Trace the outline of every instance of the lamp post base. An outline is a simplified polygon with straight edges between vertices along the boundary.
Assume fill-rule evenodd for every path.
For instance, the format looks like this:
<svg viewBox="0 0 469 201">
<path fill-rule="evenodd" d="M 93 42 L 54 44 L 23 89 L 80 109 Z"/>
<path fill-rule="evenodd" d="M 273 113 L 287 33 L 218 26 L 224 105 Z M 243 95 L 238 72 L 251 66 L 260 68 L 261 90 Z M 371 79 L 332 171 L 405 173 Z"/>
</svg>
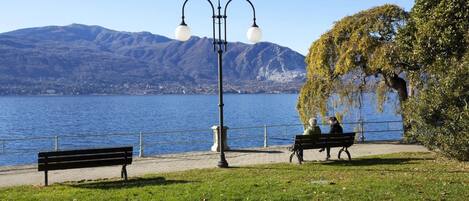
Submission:
<svg viewBox="0 0 469 201">
<path fill-rule="evenodd" d="M 213 140 L 214 142 L 212 148 L 211 146 L 211 151 L 216 152 L 220 152 L 219 137 L 219 133 L 220 127 L 218 126 L 214 126 L 210 128 L 213 130 Z M 224 125 L 223 134 L 223 138 L 224 150 L 230 150 L 230 149 L 227 142 L 227 131 L 229 128 L 225 126 Z"/>
<path fill-rule="evenodd" d="M 228 168 L 229 166 L 226 160 L 221 160 L 219 161 L 217 166 L 220 168 Z"/>
</svg>

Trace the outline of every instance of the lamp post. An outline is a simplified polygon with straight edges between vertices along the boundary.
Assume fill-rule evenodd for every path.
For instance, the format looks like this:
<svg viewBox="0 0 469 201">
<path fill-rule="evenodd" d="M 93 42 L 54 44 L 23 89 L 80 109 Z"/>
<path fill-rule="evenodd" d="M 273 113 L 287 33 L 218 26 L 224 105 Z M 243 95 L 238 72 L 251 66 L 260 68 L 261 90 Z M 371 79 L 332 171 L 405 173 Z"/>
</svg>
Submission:
<svg viewBox="0 0 469 201">
<path fill-rule="evenodd" d="M 218 72 L 219 112 L 219 121 L 218 142 L 220 149 L 220 160 L 218 163 L 218 167 L 223 168 L 228 168 L 228 163 L 225 158 L 224 147 L 224 137 L 223 133 L 224 127 L 223 106 L 224 108 L 223 97 L 223 54 L 227 49 L 228 45 L 227 38 L 227 28 L 226 24 L 227 20 L 227 10 L 232 0 L 228 0 L 225 5 L 222 13 L 222 9 L 220 0 L 218 0 L 218 5 L 216 9 L 212 1 L 211 0 L 207 0 L 212 9 L 212 21 L 213 41 L 214 50 L 218 55 Z M 175 35 L 177 40 L 186 41 L 190 39 L 191 35 L 191 31 L 185 20 L 185 7 L 189 0 L 185 0 L 182 9 L 182 23 L 176 28 Z M 247 36 L 249 41 L 253 43 L 259 42 L 262 36 L 262 31 L 256 23 L 256 15 L 254 6 L 250 0 L 246 0 L 252 8 L 253 12 L 253 25 L 248 29 Z M 223 23 L 223 29 L 221 28 Z"/>
</svg>

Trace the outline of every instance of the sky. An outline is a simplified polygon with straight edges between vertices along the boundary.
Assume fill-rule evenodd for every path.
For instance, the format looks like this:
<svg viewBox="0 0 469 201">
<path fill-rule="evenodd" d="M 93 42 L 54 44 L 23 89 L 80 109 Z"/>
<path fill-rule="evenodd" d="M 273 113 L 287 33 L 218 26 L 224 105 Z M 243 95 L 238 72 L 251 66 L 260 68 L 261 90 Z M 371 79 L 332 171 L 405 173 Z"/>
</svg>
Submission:
<svg viewBox="0 0 469 201">
<path fill-rule="evenodd" d="M 147 31 L 156 34 L 174 38 L 174 31 L 181 20 L 181 8 L 184 0 L 0 0 L 0 33 L 25 28 L 55 25 L 61 26 L 76 23 L 90 25 L 97 25 L 116 30 L 134 32 Z M 257 22 L 263 32 L 263 41 L 273 42 L 290 48 L 304 55 L 308 52 L 311 43 L 332 27 L 335 21 L 363 10 L 388 3 L 398 5 L 406 10 L 410 10 L 414 4 L 413 0 L 251 0 L 256 8 Z M 242 42 L 247 43 L 246 32 L 252 24 L 252 11 L 248 3 L 244 0 L 233 0 L 227 12 L 228 38 L 230 42 Z M 211 9 L 207 0 L 189 0 L 186 10 L 186 22 L 191 27 L 193 35 L 203 37 L 212 35 L 211 22 Z M 227 1 L 222 0 L 222 4 Z"/>
</svg>

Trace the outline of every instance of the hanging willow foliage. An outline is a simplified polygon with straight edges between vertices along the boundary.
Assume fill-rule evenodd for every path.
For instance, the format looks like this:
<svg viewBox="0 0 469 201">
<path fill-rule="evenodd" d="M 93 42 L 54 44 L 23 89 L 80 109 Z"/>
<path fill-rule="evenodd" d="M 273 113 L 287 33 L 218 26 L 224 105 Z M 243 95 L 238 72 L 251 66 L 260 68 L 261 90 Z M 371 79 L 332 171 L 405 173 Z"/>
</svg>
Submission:
<svg viewBox="0 0 469 201">
<path fill-rule="evenodd" d="M 348 108 L 357 106 L 361 92 L 379 89 L 382 95 L 379 99 L 381 103 L 386 92 L 382 90 L 397 89 L 401 101 L 405 101 L 407 97 L 406 81 L 399 76 L 402 72 L 401 63 L 398 58 L 395 46 L 395 41 L 397 33 L 406 23 L 408 15 L 403 9 L 394 5 L 385 5 L 360 12 L 354 15 L 346 17 L 335 23 L 334 27 L 313 43 L 306 58 L 307 68 L 307 81 L 301 90 L 297 107 L 302 121 L 306 123 L 309 118 L 319 114 L 324 117 L 330 112 L 328 106 L 331 97 L 335 97 L 335 106 L 345 106 L 340 111 L 334 110 L 340 115 L 347 112 Z M 388 87 L 377 87 L 381 80 Z"/>
</svg>

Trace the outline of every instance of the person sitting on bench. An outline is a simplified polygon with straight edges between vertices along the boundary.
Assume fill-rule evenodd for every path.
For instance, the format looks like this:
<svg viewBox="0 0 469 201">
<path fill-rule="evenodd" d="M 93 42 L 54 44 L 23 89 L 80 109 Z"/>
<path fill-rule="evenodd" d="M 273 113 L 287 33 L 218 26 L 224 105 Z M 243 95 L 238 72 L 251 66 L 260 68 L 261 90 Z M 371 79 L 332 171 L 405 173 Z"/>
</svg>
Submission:
<svg viewBox="0 0 469 201">
<path fill-rule="evenodd" d="M 336 117 L 329 117 L 328 121 L 330 125 L 330 130 L 329 134 L 343 134 L 343 129 Z M 330 157 L 330 147 L 326 147 L 327 153 L 327 155 L 326 159 L 329 159 Z M 324 148 L 319 151 L 321 152 L 325 151 L 324 150 Z"/>
<path fill-rule="evenodd" d="M 309 125 L 307 125 L 305 130 L 303 134 L 304 135 L 319 135 L 321 134 L 321 130 L 319 126 L 317 124 L 317 120 L 316 118 L 313 118 L 309 119 Z"/>
<path fill-rule="evenodd" d="M 304 131 L 303 135 L 321 135 L 321 130 L 319 126 L 317 124 L 317 119 L 315 118 L 310 118 L 308 123 L 310 124 L 308 125 L 307 125 L 305 130 Z M 303 151 L 300 151 L 300 156 L 303 157 Z"/>
</svg>

